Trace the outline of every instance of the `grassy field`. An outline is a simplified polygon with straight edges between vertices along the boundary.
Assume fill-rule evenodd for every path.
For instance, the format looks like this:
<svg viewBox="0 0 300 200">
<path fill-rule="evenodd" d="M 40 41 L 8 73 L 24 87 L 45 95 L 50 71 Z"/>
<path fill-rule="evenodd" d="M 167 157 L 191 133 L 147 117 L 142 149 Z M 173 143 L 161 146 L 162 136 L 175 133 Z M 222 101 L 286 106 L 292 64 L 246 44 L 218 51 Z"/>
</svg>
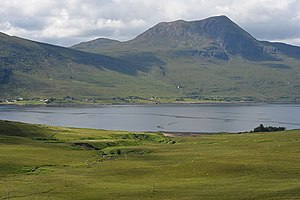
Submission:
<svg viewBox="0 0 300 200">
<path fill-rule="evenodd" d="M 56 127 L 52 127 L 44 125 L 32 125 L 14 122 L 0 121 L 0 199 L 131 199 L 257 199 L 300 199 L 300 130 L 271 133 L 228 134 L 202 135 L 195 137 L 166 137 L 159 133 L 137 133 Z"/>
</svg>

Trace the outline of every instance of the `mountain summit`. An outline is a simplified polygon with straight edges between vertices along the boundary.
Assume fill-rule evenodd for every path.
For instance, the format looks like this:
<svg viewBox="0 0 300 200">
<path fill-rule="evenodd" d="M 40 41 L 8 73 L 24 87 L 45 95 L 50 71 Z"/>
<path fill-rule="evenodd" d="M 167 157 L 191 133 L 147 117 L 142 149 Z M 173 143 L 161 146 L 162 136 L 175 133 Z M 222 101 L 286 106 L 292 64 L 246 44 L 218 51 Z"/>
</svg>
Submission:
<svg viewBox="0 0 300 200">
<path fill-rule="evenodd" d="M 266 49 L 270 48 L 265 46 L 260 43 L 260 42 L 232 21 L 227 16 L 218 16 L 212 17 L 203 20 L 195 21 L 188 21 L 180 20 L 172 22 L 166 22 L 160 23 L 151 28 L 134 39 L 128 42 L 129 44 L 137 47 L 150 48 L 189 49 L 193 48 L 207 53 L 207 50 L 212 50 L 226 54 L 233 55 L 240 55 L 248 59 L 260 59 L 266 56 Z"/>
<path fill-rule="evenodd" d="M 179 20 L 171 22 L 163 22 L 154 26 L 130 41 L 124 42 L 109 42 L 104 45 L 97 40 L 92 41 L 79 44 L 72 47 L 78 50 L 82 50 L 92 52 L 99 52 L 103 53 L 103 49 L 131 49 L 151 50 L 176 51 L 178 55 L 198 55 L 204 57 L 213 57 L 224 60 L 228 60 L 230 56 L 234 56 L 237 55 L 249 60 L 274 60 L 273 56 L 276 52 L 277 48 L 273 46 L 269 43 L 261 42 L 256 39 L 240 27 L 226 16 L 222 15 L 196 21 L 189 21 Z"/>
</svg>

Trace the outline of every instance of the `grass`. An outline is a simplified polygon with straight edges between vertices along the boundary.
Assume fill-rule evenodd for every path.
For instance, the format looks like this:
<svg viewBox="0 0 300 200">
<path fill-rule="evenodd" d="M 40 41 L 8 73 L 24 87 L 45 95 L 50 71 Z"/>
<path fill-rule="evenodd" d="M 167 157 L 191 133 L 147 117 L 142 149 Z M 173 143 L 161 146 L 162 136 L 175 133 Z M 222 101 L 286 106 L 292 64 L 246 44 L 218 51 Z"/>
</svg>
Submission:
<svg viewBox="0 0 300 200">
<path fill-rule="evenodd" d="M 42 125 L 33 125 L 14 122 L 0 121 L 0 199 L 7 199 L 300 199 L 300 153 L 299 149 L 300 139 L 300 131 L 298 130 L 271 133 L 229 134 L 203 135 L 195 137 L 178 137 L 172 138 L 166 137 L 159 133 L 140 133 L 57 127 Z"/>
</svg>

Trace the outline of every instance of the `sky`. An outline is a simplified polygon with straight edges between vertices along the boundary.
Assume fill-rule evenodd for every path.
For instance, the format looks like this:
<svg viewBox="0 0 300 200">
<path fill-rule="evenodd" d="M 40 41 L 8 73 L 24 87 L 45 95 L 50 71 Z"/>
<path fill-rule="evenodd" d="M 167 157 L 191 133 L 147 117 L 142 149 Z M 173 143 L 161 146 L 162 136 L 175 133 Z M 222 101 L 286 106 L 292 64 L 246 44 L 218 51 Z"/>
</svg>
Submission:
<svg viewBox="0 0 300 200">
<path fill-rule="evenodd" d="M 70 46 L 81 42 L 103 37 L 124 41 L 132 39 L 151 27 L 160 22 L 166 22 L 181 19 L 189 21 L 196 20 L 200 20 L 208 17 L 220 15 L 225 15 L 259 40 L 278 41 L 300 46 L 300 0 L 248 0 L 244 1 L 240 0 L 1 0 L 0 15 L 0 32 L 41 42 L 49 43 L 64 46 Z"/>
</svg>

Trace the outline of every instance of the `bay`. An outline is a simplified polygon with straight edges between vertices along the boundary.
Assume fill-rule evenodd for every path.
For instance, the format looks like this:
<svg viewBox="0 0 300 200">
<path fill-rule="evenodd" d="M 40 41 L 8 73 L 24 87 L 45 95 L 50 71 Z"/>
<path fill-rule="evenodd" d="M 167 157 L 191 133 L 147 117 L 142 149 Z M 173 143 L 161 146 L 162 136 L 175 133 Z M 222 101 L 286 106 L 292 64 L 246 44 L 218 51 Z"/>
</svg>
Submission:
<svg viewBox="0 0 300 200">
<path fill-rule="evenodd" d="M 220 132 L 238 132 L 249 131 L 261 124 L 268 126 L 282 126 L 288 129 L 300 129 L 300 104 L 249 104 L 245 105 L 241 104 L 181 104 L 179 105 L 121 105 L 86 107 L 48 107 L 44 106 L 40 107 L 20 106 L 0 106 L 0 119 L 4 120 L 19 121 L 29 123 L 45 124 L 59 126 L 102 129 L 111 130 L 142 131 L 159 131 L 182 132 L 203 132 L 207 133 Z"/>
</svg>

